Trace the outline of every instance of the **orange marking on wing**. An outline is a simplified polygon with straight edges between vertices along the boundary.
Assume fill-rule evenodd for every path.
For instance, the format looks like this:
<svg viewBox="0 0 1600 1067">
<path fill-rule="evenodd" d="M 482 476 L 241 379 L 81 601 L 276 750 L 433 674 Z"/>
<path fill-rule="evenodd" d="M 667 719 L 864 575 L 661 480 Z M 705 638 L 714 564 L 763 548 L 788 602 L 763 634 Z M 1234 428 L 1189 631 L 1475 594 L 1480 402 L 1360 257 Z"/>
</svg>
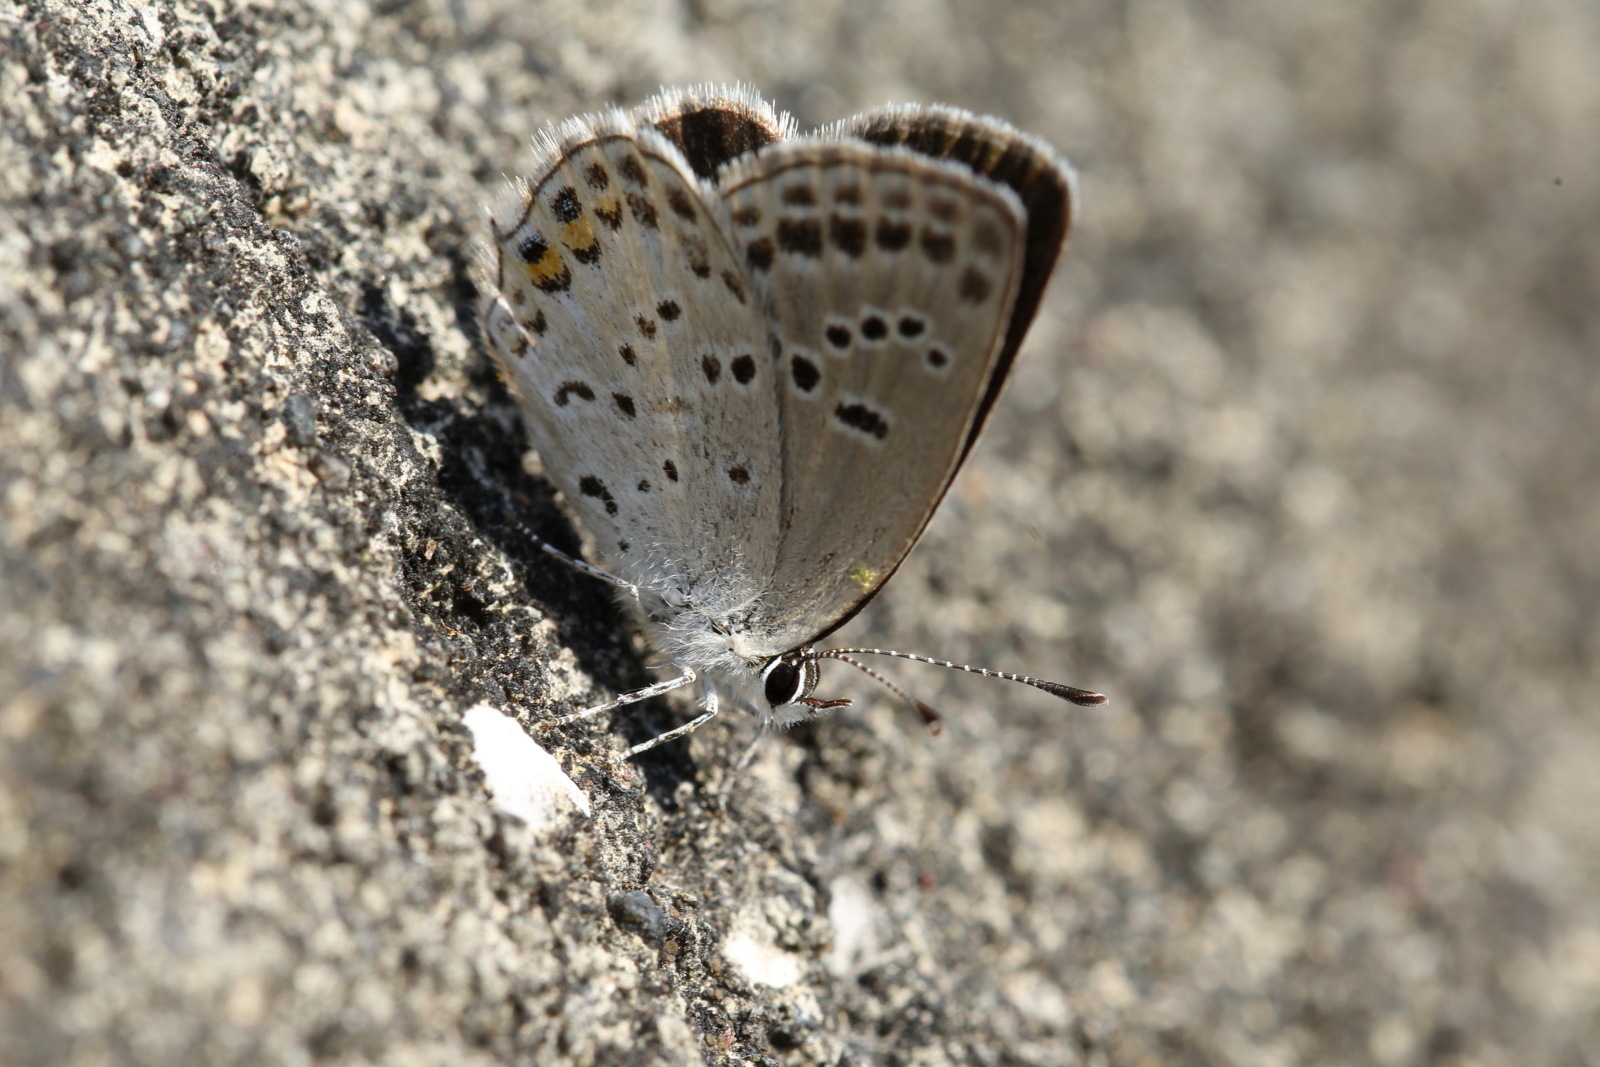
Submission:
<svg viewBox="0 0 1600 1067">
<path fill-rule="evenodd" d="M 546 284 L 561 276 L 567 269 L 562 257 L 552 248 L 547 248 L 537 261 L 524 265 L 529 278 L 535 285 Z"/>
<path fill-rule="evenodd" d="M 574 252 L 585 252 L 594 248 L 597 243 L 597 237 L 586 215 L 582 215 L 571 222 L 560 224 L 559 233 L 561 242 Z"/>
</svg>

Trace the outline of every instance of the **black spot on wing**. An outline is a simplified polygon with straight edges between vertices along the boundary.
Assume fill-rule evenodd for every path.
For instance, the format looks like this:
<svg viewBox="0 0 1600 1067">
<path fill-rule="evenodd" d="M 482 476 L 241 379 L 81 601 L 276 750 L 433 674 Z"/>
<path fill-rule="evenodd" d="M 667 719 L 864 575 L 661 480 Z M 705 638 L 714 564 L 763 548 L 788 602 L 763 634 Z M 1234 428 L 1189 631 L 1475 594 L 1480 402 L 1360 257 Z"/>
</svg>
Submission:
<svg viewBox="0 0 1600 1067">
<path fill-rule="evenodd" d="M 835 408 L 835 418 L 842 424 L 852 429 L 881 440 L 887 435 L 889 428 L 888 424 L 880 414 L 861 403 L 845 404 L 841 403 Z"/>
<path fill-rule="evenodd" d="M 969 265 L 962 273 L 958 282 L 958 294 L 962 300 L 972 303 L 982 303 L 987 299 L 992 289 L 992 281 L 975 267 Z"/>
<path fill-rule="evenodd" d="M 567 406 L 570 401 L 570 397 L 575 396 L 586 401 L 592 401 L 596 398 L 594 391 L 586 382 L 575 380 L 569 380 L 558 387 L 552 398 L 557 406 Z"/>
<path fill-rule="evenodd" d="M 921 234 L 920 245 L 923 252 L 931 262 L 938 264 L 948 263 L 955 255 L 955 239 L 950 233 L 924 229 Z"/>
<path fill-rule="evenodd" d="M 796 385 L 802 392 L 809 393 L 815 389 L 821 377 L 820 372 L 816 365 L 803 355 L 796 354 L 791 356 L 791 375 Z"/>
<path fill-rule="evenodd" d="M 897 252 L 903 250 L 910 242 L 913 230 L 909 224 L 882 218 L 877 225 L 874 236 L 875 241 L 879 248 L 888 252 Z"/>
<path fill-rule="evenodd" d="M 842 253 L 853 259 L 864 255 L 867 243 L 867 228 L 863 219 L 835 214 L 831 216 L 829 222 L 829 238 Z"/>
<path fill-rule="evenodd" d="M 697 220 L 698 214 L 692 198 L 683 189 L 675 187 L 669 190 L 667 196 L 668 204 L 676 215 L 687 221 Z"/>
<path fill-rule="evenodd" d="M 579 489 L 583 495 L 601 500 L 607 515 L 617 515 L 618 507 L 613 496 L 601 480 L 592 474 L 583 476 L 579 482 Z"/>
<path fill-rule="evenodd" d="M 745 251 L 748 264 L 754 269 L 764 272 L 770 270 L 775 256 L 775 248 L 771 237 L 761 237 L 750 243 Z"/>
<path fill-rule="evenodd" d="M 562 292 L 570 289 L 572 281 L 570 270 L 563 262 L 557 271 L 541 274 L 534 279 L 535 286 L 542 291 L 548 293 Z"/>
<path fill-rule="evenodd" d="M 819 221 L 813 218 L 783 218 L 778 221 L 777 238 L 778 247 L 783 251 L 811 258 L 819 257 L 822 250 L 822 233 Z"/>
<path fill-rule="evenodd" d="M 625 194 L 630 210 L 636 222 L 648 229 L 657 229 L 659 225 L 658 213 L 654 204 L 645 196 L 639 193 L 631 191 Z"/>
<path fill-rule="evenodd" d="M 648 179 L 637 157 L 630 155 L 626 155 L 618 162 L 618 171 L 625 180 L 636 186 L 643 187 L 648 184 Z"/>
<path fill-rule="evenodd" d="M 550 206 L 552 214 L 559 223 L 569 223 L 578 219 L 582 213 L 582 207 L 577 198 L 576 191 L 572 186 L 565 186 L 550 198 Z"/>
<path fill-rule="evenodd" d="M 538 233 L 531 233 L 517 245 L 517 253 L 524 263 L 531 264 L 538 263 L 549 249 L 549 244 Z"/>
</svg>

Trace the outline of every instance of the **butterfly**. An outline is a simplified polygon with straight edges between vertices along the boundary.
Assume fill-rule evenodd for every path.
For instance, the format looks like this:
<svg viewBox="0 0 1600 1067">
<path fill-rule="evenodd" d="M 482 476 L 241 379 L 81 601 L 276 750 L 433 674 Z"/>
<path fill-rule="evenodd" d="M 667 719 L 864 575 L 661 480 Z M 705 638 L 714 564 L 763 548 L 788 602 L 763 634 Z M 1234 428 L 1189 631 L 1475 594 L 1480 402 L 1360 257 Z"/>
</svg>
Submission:
<svg viewBox="0 0 1600 1067">
<path fill-rule="evenodd" d="M 860 655 L 889 655 L 1022 682 L 1085 706 L 1104 703 L 1104 696 L 1054 682 L 880 649 L 815 647 L 872 599 L 913 547 L 977 438 L 1000 393 L 1070 228 L 1077 201 L 1073 172 L 1046 144 L 998 120 L 943 106 L 884 106 L 806 135 L 750 88 L 705 86 L 665 92 L 636 108 L 570 119 L 536 136 L 532 170 L 487 211 L 492 239 L 478 256 L 482 335 L 519 408 L 545 470 L 596 542 L 607 569 L 569 562 L 620 587 L 652 647 L 677 667 L 678 675 L 544 725 L 562 725 L 696 683 L 704 708 L 693 720 L 629 750 L 624 759 L 694 730 L 719 712 L 719 693 L 773 725 L 789 725 L 851 702 L 813 697 L 824 659 L 861 669 L 909 701 L 936 730 L 938 714 L 860 661 Z"/>
</svg>

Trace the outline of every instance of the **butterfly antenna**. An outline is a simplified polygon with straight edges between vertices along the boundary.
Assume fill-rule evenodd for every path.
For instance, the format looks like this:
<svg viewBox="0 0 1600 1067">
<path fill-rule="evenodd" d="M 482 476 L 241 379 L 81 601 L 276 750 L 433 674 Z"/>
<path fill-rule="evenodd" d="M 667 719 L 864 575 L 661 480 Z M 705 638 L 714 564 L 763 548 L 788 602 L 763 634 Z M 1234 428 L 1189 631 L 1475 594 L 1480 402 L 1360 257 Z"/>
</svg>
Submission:
<svg viewBox="0 0 1600 1067">
<path fill-rule="evenodd" d="M 837 649 L 815 653 L 816 658 L 829 658 L 841 661 L 855 667 L 887 688 L 909 704 L 915 709 L 932 735 L 936 736 L 943 731 L 943 719 L 936 710 L 913 696 L 881 674 L 864 664 L 846 654 L 857 650 L 845 649 Z"/>
<path fill-rule="evenodd" d="M 854 664 L 875 677 L 879 677 L 864 666 L 847 657 L 858 655 L 881 655 L 934 665 L 987 677 L 994 677 L 1031 686 L 1081 706 L 1090 707 L 1104 705 L 1109 698 L 1102 694 L 1043 679 L 956 663 L 898 651 L 872 648 L 843 648 L 817 652 L 818 658 L 831 658 Z M 920 713 L 927 706 L 914 701 Z M 901 691 L 890 685 L 897 692 Z"/>
</svg>

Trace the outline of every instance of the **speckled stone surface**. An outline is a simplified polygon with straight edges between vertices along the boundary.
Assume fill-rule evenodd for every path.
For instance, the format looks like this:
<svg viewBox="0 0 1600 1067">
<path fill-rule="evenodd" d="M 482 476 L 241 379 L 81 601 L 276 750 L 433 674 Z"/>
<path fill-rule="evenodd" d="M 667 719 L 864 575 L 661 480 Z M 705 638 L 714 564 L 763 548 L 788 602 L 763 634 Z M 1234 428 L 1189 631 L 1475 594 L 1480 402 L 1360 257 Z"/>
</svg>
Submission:
<svg viewBox="0 0 1600 1067">
<path fill-rule="evenodd" d="M 1600 1043 L 1600 436 L 1600 16 L 1572 0 L 1176 4 L 619 2 L 239 3 L 0 1 L 0 1063 L 35 1064 L 1595 1064 Z M 532 723 L 650 678 L 647 660 L 604 591 L 530 550 L 517 525 L 579 548 L 476 341 L 466 263 L 478 210 L 541 121 L 706 79 L 751 81 L 810 126 L 889 100 L 942 100 L 997 114 L 1052 141 L 1083 169 L 1086 211 L 998 416 L 921 547 L 849 636 L 1094 686 L 1115 699 L 1100 712 L 926 668 L 893 672 L 950 720 L 936 740 L 882 694 L 835 671 L 826 685 L 858 706 L 768 743 L 744 777 L 727 775 L 753 724 L 735 718 L 613 774 L 603 757 L 680 719 L 684 707 L 662 703 L 542 739 L 594 808 L 535 831 L 494 808 L 461 717 L 482 702 Z"/>
</svg>

